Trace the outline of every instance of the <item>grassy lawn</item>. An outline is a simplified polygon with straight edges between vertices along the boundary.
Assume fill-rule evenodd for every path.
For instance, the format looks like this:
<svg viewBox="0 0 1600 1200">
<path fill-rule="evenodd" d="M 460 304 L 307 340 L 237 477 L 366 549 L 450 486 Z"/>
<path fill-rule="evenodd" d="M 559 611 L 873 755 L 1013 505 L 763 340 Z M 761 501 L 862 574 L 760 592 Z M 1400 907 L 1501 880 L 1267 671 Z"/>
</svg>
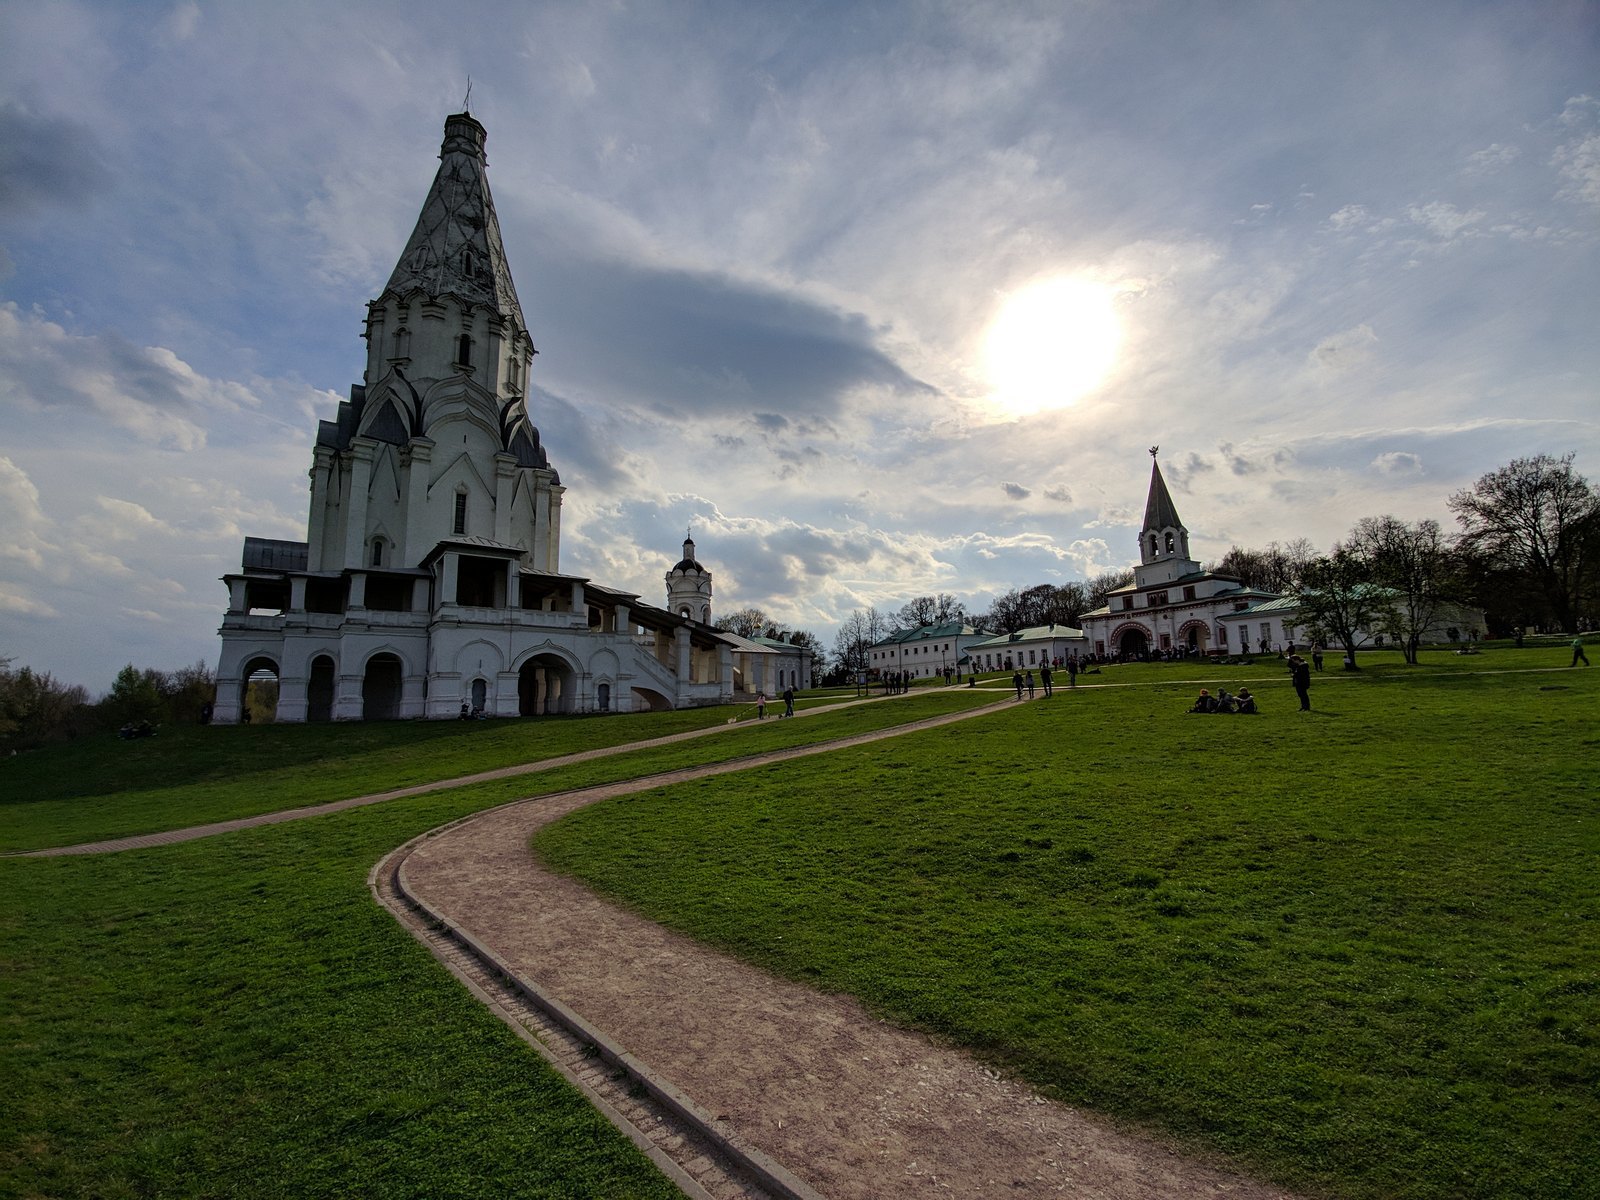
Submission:
<svg viewBox="0 0 1600 1200">
<path fill-rule="evenodd" d="M 963 1043 L 1057 1096 L 1219 1151 L 1290 1185 L 1353 1197 L 1600 1197 L 1600 873 L 1600 822 L 1594 780 L 1600 741 L 1600 671 L 1521 671 L 1567 663 L 1533 649 L 1468 656 L 1436 654 L 1407 669 L 1396 655 L 1363 655 L 1363 672 L 1315 677 L 1312 714 L 1302 714 L 1276 660 L 1217 671 L 1199 663 L 1109 668 L 1077 691 L 964 724 L 784 767 L 599 804 L 540 834 L 538 852 L 670 925 L 797 979 L 856 995 L 887 1016 Z M 1185 714 L 1199 682 L 1247 683 L 1264 702 L 1260 718 Z"/>
<path fill-rule="evenodd" d="M 671 712 L 579 718 L 208 727 L 173 726 L 152 739 L 124 741 L 108 734 L 0 761 L 0 852 L 40 848 L 171 829 L 321 803 L 727 723 L 745 708 L 718 707 Z M 828 717 L 813 715 L 798 725 L 803 730 Z M 748 729 L 765 729 L 775 722 L 755 723 L 752 709 Z M 525 794 L 538 785 L 524 783 L 513 795 Z"/>
<path fill-rule="evenodd" d="M 456 817 L 535 791 L 552 791 L 825 739 L 954 710 L 988 697 L 950 692 L 820 714 L 802 721 L 752 722 L 724 736 L 579 764 L 542 775 L 406 798 L 349 812 L 150 850 L 76 858 L 0 860 L 0 1070 L 7 1087 L 0 1132 L 0 1196 L 449 1196 L 647 1197 L 677 1195 L 617 1133 L 460 987 L 370 898 L 364 881 L 373 862 L 402 841 Z M 140 803 L 137 794 L 101 794 L 82 832 L 97 839 L 118 829 L 118 802 Z M 328 756 L 323 730 L 302 727 L 276 743 L 283 758 Z M 3 810 L 15 839 L 36 842 L 54 823 L 28 824 L 39 805 L 15 804 Z M 151 777 L 177 779 L 193 763 L 179 754 L 148 766 Z M 70 772 L 79 749 L 56 749 L 56 771 Z M 490 764 L 467 756 L 456 769 L 473 772 Z M 138 744 L 181 749 L 178 738 Z M 371 786 L 390 781 L 374 766 Z"/>
<path fill-rule="evenodd" d="M 7 1096 L 0 1136 L 0 1195 L 65 1197 L 246 1196 L 377 1196 L 666 1197 L 679 1195 L 629 1143 L 437 965 L 366 892 L 369 865 L 402 840 L 476 806 L 475 797 L 443 793 L 349 813 L 153 850 L 84 858 L 4 861 L 0 993 Z"/>
</svg>

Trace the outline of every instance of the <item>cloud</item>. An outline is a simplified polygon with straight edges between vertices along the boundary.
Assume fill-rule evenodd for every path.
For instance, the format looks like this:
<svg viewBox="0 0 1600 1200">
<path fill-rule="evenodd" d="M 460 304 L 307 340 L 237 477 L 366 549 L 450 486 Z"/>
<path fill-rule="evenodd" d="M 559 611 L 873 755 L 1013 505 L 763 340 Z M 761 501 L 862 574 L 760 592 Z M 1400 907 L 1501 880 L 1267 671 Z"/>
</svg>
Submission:
<svg viewBox="0 0 1600 1200">
<path fill-rule="evenodd" d="M 41 538 L 46 519 L 41 507 L 38 489 L 25 471 L 10 459 L 0 455 L 0 528 L 5 532 L 0 538 L 0 560 L 10 559 L 36 571 L 43 566 L 45 545 Z"/>
<path fill-rule="evenodd" d="M 1373 459 L 1371 466 L 1379 474 L 1390 476 L 1420 475 L 1423 471 L 1422 457 L 1414 453 L 1391 451 L 1379 455 Z"/>
<path fill-rule="evenodd" d="M 1456 239 L 1472 226 L 1482 221 L 1486 215 L 1482 210 L 1474 209 L 1465 213 L 1449 203 L 1436 201 L 1427 204 L 1409 206 L 1406 211 L 1409 218 L 1439 239 L 1449 241 Z"/>
<path fill-rule="evenodd" d="M 1518 146 L 1494 143 L 1467 156 L 1467 173 L 1478 175 L 1491 173 L 1512 163 L 1521 155 Z"/>
<path fill-rule="evenodd" d="M 0 214 L 26 215 L 63 206 L 78 207 L 108 190 L 112 177 L 105 165 L 99 142 L 89 127 L 71 119 L 43 116 L 15 101 L 0 101 Z"/>
<path fill-rule="evenodd" d="M 735 278 L 724 273 L 608 259 L 551 257 L 528 268 L 561 303 L 544 315 L 540 346 L 560 347 L 540 362 L 550 386 L 585 404 L 590 398 L 679 419 L 719 419 L 752 411 L 829 418 L 839 413 L 847 399 L 872 391 L 903 399 L 929 397 L 935 390 L 910 375 L 876 344 L 881 334 L 863 315 L 820 303 L 797 292 Z M 581 375 L 570 374 L 568 363 L 584 365 Z"/>
<path fill-rule="evenodd" d="M 1073 494 L 1067 486 L 1058 484 L 1047 488 L 1043 493 L 1046 499 L 1062 504 L 1069 505 L 1073 502 Z"/>
<path fill-rule="evenodd" d="M 1373 216 L 1365 206 L 1358 204 L 1351 204 L 1341 208 L 1329 216 L 1328 223 L 1336 232 L 1343 233 L 1351 232 L 1363 228 L 1370 228 Z"/>
<path fill-rule="evenodd" d="M 108 540 L 121 540 L 143 533 L 155 532 L 172 533 L 171 527 L 137 503 L 104 496 L 97 496 L 95 502 L 100 511 L 90 522 L 97 531 Z"/>
<path fill-rule="evenodd" d="M 51 619 L 59 617 L 59 613 L 46 602 L 26 595 L 18 586 L 0 581 L 0 611 L 17 615 L 36 617 Z"/>
<path fill-rule="evenodd" d="M 1378 340 L 1370 325 L 1362 324 L 1326 338 L 1311 351 L 1309 358 L 1313 365 L 1331 371 L 1345 371 L 1368 361 Z"/>
<path fill-rule="evenodd" d="M 206 443 L 205 422 L 213 412 L 254 406 L 256 400 L 243 385 L 204 378 L 167 348 L 135 346 L 113 332 L 88 336 L 71 334 L 62 326 L 8 302 L 0 305 L 0 407 L 32 412 L 58 408 L 92 412 L 149 443 L 185 450 L 201 449 Z"/>
<path fill-rule="evenodd" d="M 1569 99 L 1559 119 L 1562 126 L 1580 131 L 1579 135 L 1557 147 L 1550 162 L 1557 167 L 1562 183 L 1557 193 L 1557 199 L 1600 206 L 1600 131 L 1593 129 L 1600 114 L 1600 101 L 1586 95 Z"/>
<path fill-rule="evenodd" d="M 1019 501 L 1029 498 L 1032 494 L 1031 489 L 1014 482 L 1004 482 L 1001 486 L 1006 495 L 1012 500 Z"/>
</svg>

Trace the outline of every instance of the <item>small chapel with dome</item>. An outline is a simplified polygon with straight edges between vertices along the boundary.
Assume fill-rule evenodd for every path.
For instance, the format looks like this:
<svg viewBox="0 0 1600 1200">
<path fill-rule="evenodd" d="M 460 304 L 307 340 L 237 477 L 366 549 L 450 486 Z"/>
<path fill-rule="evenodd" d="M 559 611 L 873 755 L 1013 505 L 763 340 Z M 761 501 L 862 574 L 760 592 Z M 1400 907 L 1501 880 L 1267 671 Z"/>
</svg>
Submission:
<svg viewBox="0 0 1600 1200">
<path fill-rule="evenodd" d="M 247 681 L 269 675 L 278 681 L 277 721 L 302 721 L 626 711 L 723 703 L 734 696 L 736 642 L 711 627 L 711 579 L 686 539 L 683 559 L 667 576 L 667 607 L 559 570 L 563 484 L 527 411 L 534 348 L 510 273 L 487 180 L 486 130 L 465 111 L 446 118 L 439 168 L 414 228 L 382 293 L 367 305 L 363 379 L 317 431 L 310 473 L 309 521 L 305 542 L 246 537 L 239 570 L 224 576 L 230 599 L 222 625 L 215 721 L 244 720 Z"/>
</svg>

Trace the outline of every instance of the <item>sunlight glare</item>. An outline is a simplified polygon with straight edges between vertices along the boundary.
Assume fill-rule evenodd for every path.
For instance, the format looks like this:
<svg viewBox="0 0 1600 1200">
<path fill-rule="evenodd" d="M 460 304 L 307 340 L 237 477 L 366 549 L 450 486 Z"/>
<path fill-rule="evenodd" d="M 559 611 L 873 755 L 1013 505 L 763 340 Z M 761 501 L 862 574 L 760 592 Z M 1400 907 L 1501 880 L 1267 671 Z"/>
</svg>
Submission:
<svg viewBox="0 0 1600 1200">
<path fill-rule="evenodd" d="M 1034 284 L 1008 296 L 985 337 L 985 365 L 995 404 L 1010 415 L 1025 415 L 1070 405 L 1102 384 L 1115 361 L 1121 340 L 1121 324 L 1114 307 L 1114 288 L 1073 278 L 1058 277 Z"/>
</svg>

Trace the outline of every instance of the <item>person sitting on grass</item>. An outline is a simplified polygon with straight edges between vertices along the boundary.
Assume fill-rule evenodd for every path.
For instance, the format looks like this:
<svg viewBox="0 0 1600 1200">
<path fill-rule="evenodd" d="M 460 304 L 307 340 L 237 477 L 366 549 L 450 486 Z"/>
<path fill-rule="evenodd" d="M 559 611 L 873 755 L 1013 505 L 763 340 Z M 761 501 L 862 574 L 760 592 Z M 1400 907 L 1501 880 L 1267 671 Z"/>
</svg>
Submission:
<svg viewBox="0 0 1600 1200">
<path fill-rule="evenodd" d="M 1237 703 L 1234 697 L 1227 693 L 1225 689 L 1219 688 L 1215 703 L 1214 712 L 1231 714 L 1237 712 Z"/>
<path fill-rule="evenodd" d="M 1193 706 L 1189 711 L 1193 713 L 1211 713 L 1216 711 L 1216 702 L 1211 696 L 1208 689 L 1201 689 L 1198 697 Z"/>
<path fill-rule="evenodd" d="M 1254 698 L 1247 687 L 1241 687 L 1237 700 L 1237 713 L 1244 714 L 1259 714 L 1259 709 Z"/>
</svg>

